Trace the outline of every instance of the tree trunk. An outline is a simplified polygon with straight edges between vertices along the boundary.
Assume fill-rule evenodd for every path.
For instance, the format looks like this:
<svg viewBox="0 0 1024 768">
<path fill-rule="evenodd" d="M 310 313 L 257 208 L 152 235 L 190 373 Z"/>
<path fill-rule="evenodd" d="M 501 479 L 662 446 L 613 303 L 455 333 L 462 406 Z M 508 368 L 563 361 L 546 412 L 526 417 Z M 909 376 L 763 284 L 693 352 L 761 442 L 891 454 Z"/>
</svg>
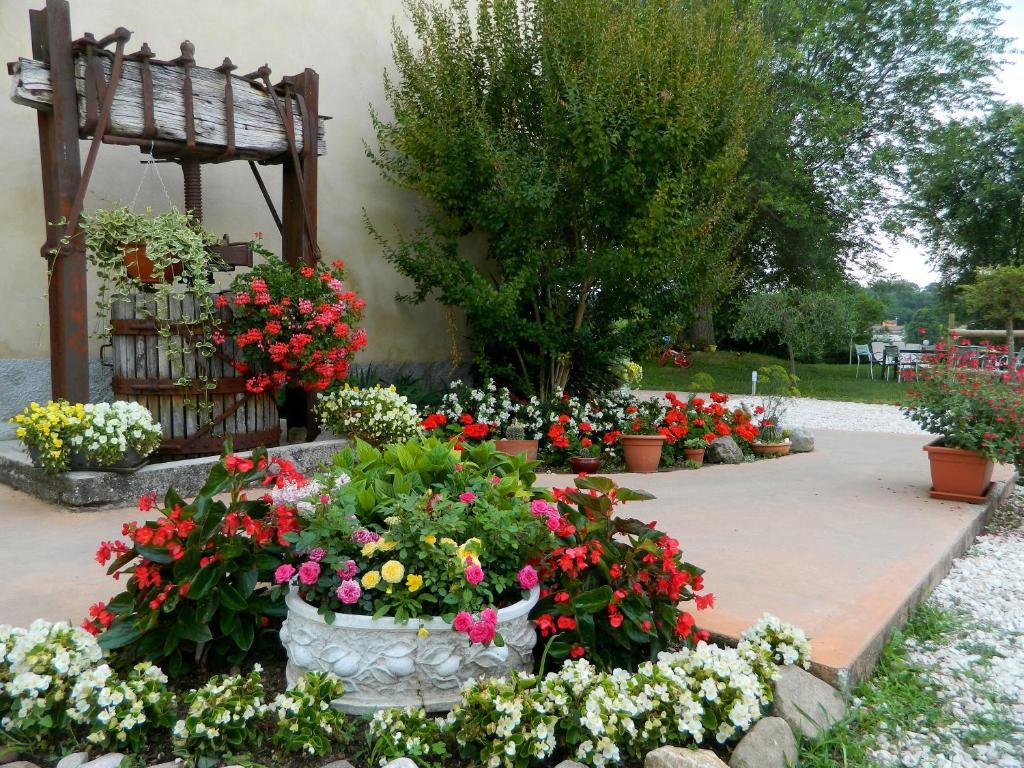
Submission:
<svg viewBox="0 0 1024 768">
<path fill-rule="evenodd" d="M 786 346 L 789 360 L 789 364 L 790 372 L 793 376 L 796 376 L 796 365 L 794 351 L 792 345 L 787 341 Z"/>
<path fill-rule="evenodd" d="M 709 302 L 701 302 L 697 307 L 694 318 L 689 329 L 690 342 L 694 347 L 705 348 L 716 343 L 712 306 Z"/>
</svg>

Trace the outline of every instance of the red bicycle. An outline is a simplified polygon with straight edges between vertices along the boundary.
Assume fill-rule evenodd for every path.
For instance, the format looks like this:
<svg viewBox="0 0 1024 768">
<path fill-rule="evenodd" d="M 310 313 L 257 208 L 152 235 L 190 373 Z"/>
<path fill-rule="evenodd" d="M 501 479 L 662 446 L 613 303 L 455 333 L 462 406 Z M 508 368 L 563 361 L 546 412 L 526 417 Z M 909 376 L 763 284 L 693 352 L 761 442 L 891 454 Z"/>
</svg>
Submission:
<svg viewBox="0 0 1024 768">
<path fill-rule="evenodd" d="M 658 359 L 658 364 L 661 368 L 671 360 L 676 366 L 682 368 L 688 368 L 692 363 L 692 356 L 687 350 L 674 347 L 671 343 L 671 337 L 667 336 L 662 338 L 666 344 L 666 348 Z"/>
</svg>

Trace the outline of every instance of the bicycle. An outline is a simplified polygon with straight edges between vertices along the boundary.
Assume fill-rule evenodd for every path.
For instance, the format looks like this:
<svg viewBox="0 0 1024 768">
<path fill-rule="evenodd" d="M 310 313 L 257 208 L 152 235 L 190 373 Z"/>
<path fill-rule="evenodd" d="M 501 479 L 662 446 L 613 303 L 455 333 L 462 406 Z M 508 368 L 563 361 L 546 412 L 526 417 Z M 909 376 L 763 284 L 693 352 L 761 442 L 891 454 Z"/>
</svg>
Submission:
<svg viewBox="0 0 1024 768">
<path fill-rule="evenodd" d="M 671 337 L 666 336 L 662 338 L 667 346 L 658 359 L 658 366 L 663 367 L 671 359 L 674 364 L 681 368 L 689 368 L 692 363 L 692 357 L 689 351 L 673 347 L 671 343 Z"/>
</svg>

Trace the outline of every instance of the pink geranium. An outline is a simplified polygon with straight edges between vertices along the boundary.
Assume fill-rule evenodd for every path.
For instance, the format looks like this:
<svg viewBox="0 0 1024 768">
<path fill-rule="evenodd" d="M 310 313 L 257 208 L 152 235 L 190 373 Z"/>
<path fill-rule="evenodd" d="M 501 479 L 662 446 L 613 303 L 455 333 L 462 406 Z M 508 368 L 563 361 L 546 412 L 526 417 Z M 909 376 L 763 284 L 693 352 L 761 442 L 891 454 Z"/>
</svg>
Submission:
<svg viewBox="0 0 1024 768">
<path fill-rule="evenodd" d="M 473 564 L 466 568 L 465 575 L 467 582 L 473 585 L 479 585 L 484 579 L 484 573 L 482 569 L 479 565 Z"/>
<path fill-rule="evenodd" d="M 281 564 L 275 571 L 274 577 L 275 583 L 280 584 L 288 582 L 296 573 L 295 568 L 289 564 Z"/>
<path fill-rule="evenodd" d="M 361 586 L 354 580 L 349 579 L 342 581 L 336 592 L 337 597 L 343 604 L 352 605 L 358 601 L 362 593 Z"/>
<path fill-rule="evenodd" d="M 537 585 L 539 581 L 538 575 L 535 569 L 530 565 L 526 565 L 518 571 L 517 575 L 518 583 L 522 589 L 531 589 Z"/>
<path fill-rule="evenodd" d="M 316 583 L 320 575 L 321 567 L 317 562 L 311 561 L 307 561 L 300 566 L 298 572 L 299 581 L 305 585 L 311 585 Z"/>
<path fill-rule="evenodd" d="M 452 626 L 458 632 L 467 632 L 473 624 L 472 616 L 467 611 L 460 611 L 454 618 Z"/>
</svg>

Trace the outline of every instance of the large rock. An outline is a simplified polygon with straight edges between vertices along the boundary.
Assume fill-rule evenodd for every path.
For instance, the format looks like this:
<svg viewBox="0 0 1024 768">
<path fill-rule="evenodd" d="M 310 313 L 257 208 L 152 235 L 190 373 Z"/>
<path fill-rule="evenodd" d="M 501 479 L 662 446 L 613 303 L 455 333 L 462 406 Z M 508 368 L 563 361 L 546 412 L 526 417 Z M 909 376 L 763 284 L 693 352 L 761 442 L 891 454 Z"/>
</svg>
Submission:
<svg viewBox="0 0 1024 768">
<path fill-rule="evenodd" d="M 781 667 L 773 683 L 774 695 L 774 714 L 786 721 L 795 734 L 815 739 L 829 729 L 833 723 L 846 716 L 847 707 L 839 692 L 823 681 L 798 667 L 790 665 Z"/>
<path fill-rule="evenodd" d="M 576 761 L 567 759 L 562 761 L 555 766 L 555 768 L 586 768 L 586 766 Z"/>
<path fill-rule="evenodd" d="M 321 767 L 324 768 L 354 768 L 353 764 L 349 761 L 344 759 L 339 759 L 331 762 Z"/>
<path fill-rule="evenodd" d="M 82 751 L 69 754 L 61 758 L 56 765 L 56 768 L 78 768 L 89 761 L 89 756 L 87 752 Z"/>
<path fill-rule="evenodd" d="M 741 450 L 732 437 L 726 436 L 717 438 L 708 445 L 705 454 L 705 461 L 710 463 L 737 464 L 743 462 L 743 455 Z"/>
<path fill-rule="evenodd" d="M 387 763 L 383 768 L 418 768 L 418 764 L 408 757 L 401 757 Z"/>
<path fill-rule="evenodd" d="M 814 450 L 814 436 L 807 428 L 801 427 L 795 427 L 788 430 L 791 444 L 790 452 L 795 453 L 810 452 Z"/>
<path fill-rule="evenodd" d="M 788 768 L 797 764 L 798 752 L 796 740 L 790 726 L 780 717 L 767 717 L 757 722 L 754 726 L 740 741 L 733 752 L 729 762 L 730 768 Z"/>
<path fill-rule="evenodd" d="M 664 746 L 647 753 L 644 763 L 644 768 L 730 768 L 715 753 L 709 750 L 693 750 L 670 746 Z"/>
<path fill-rule="evenodd" d="M 118 768 L 125 757 L 122 753 L 108 753 L 88 762 L 82 764 L 81 768 Z"/>
<path fill-rule="evenodd" d="M 19 759 L 19 753 L 16 747 L 5 746 L 0 748 L 0 765 L 11 764 Z"/>
</svg>

